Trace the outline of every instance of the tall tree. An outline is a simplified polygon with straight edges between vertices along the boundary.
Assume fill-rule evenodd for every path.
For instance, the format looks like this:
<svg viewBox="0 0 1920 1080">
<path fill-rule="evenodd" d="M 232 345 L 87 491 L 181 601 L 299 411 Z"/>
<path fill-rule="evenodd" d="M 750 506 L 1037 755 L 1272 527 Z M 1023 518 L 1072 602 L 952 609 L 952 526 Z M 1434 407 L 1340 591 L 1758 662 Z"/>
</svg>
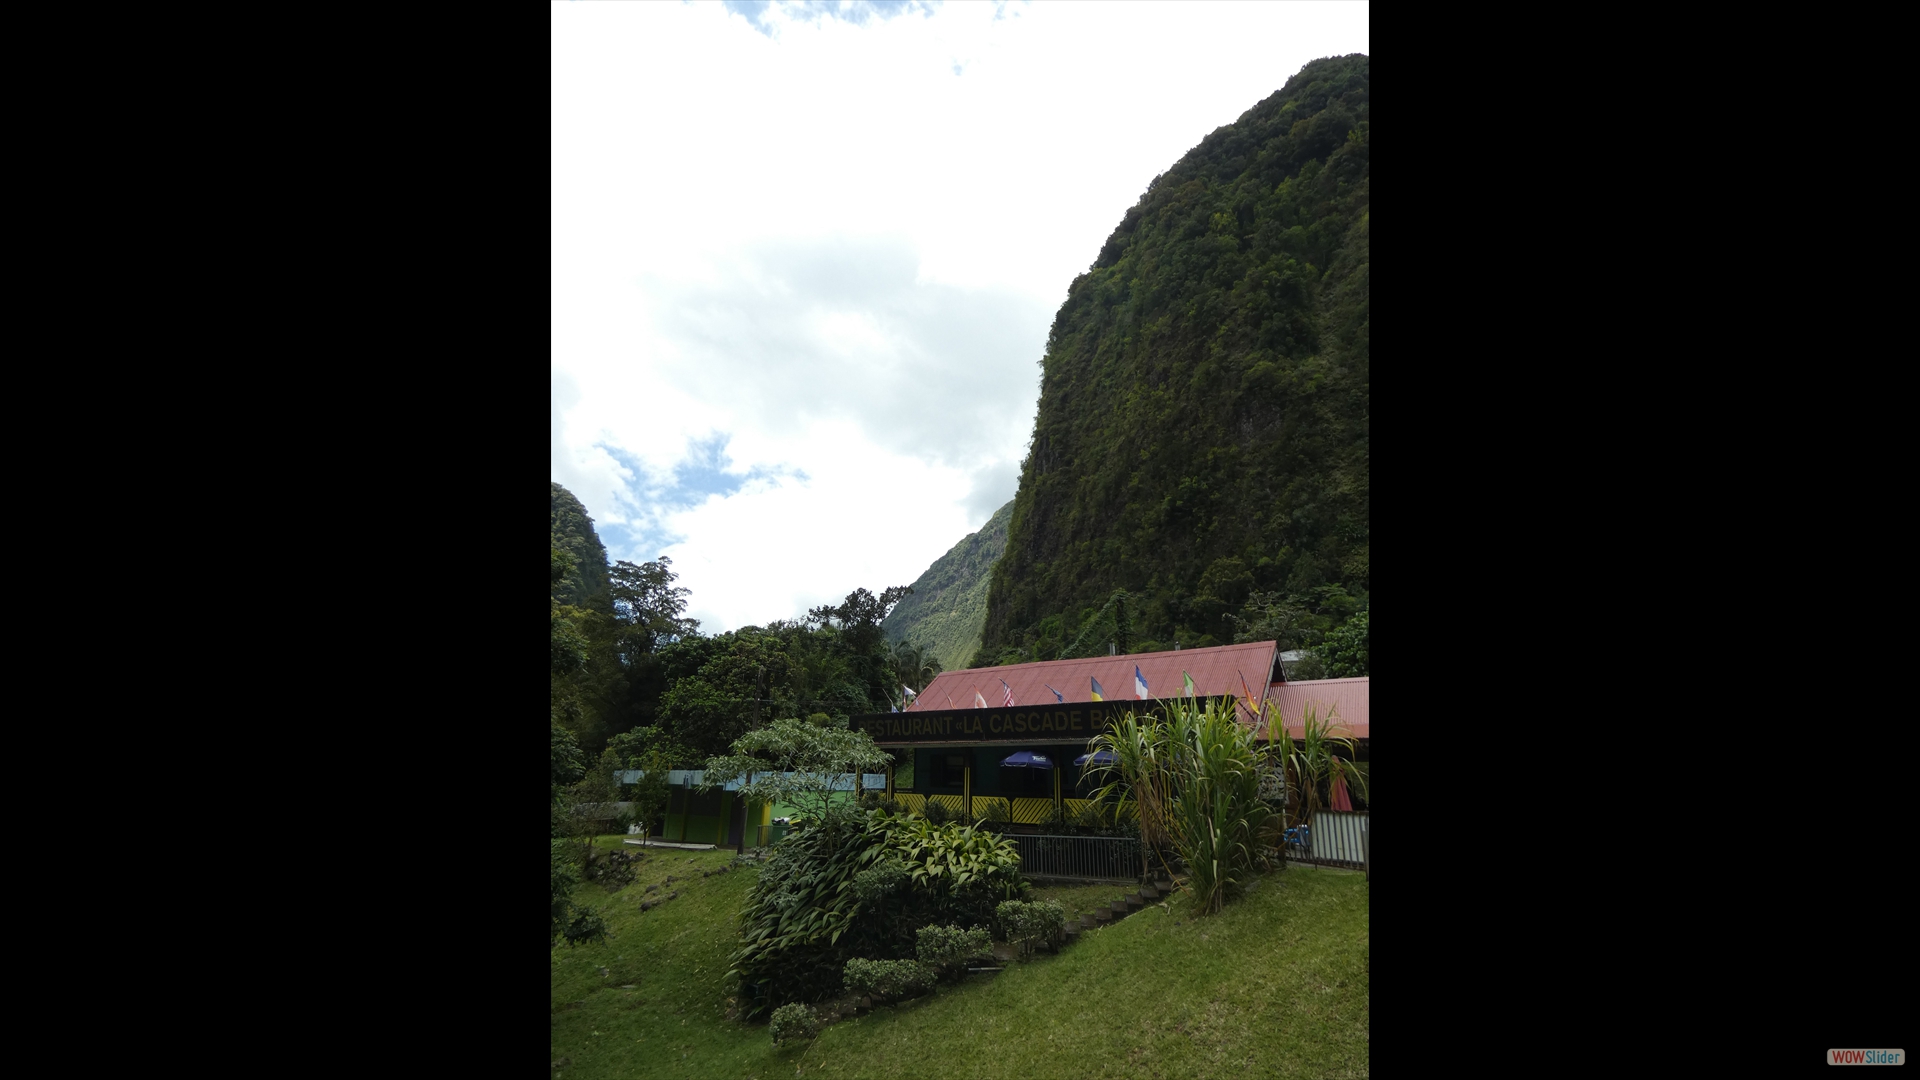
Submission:
<svg viewBox="0 0 1920 1080">
<path fill-rule="evenodd" d="M 878 597 L 863 588 L 856 588 L 840 605 L 815 607 L 807 614 L 810 622 L 835 629 L 867 699 L 865 711 L 885 705 L 896 697 L 897 691 L 890 688 L 891 666 L 880 623 L 901 600 L 912 593 L 910 585 L 886 588 Z"/>
</svg>

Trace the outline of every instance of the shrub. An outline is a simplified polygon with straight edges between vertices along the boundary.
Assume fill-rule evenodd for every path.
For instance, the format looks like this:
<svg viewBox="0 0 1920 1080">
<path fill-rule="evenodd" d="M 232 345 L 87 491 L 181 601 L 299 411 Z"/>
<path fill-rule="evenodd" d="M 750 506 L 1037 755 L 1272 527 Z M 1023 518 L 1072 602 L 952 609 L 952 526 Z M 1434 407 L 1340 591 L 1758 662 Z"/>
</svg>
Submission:
<svg viewBox="0 0 1920 1080">
<path fill-rule="evenodd" d="M 952 814 L 943 803 L 929 795 L 925 800 L 924 813 L 926 820 L 936 825 L 944 824 L 951 820 Z"/>
<path fill-rule="evenodd" d="M 936 825 L 923 817 L 900 817 L 878 810 L 867 814 L 843 803 L 818 820 L 796 828 L 769 856 L 741 912 L 742 946 L 731 956 L 729 976 L 737 979 L 749 1019 L 785 1003 L 819 1001 L 840 991 L 845 967 L 851 958 L 910 960 L 915 953 L 918 929 L 933 923 L 972 927 L 992 922 L 995 902 L 1024 895 L 1017 854 L 1010 841 L 958 824 Z"/>
<path fill-rule="evenodd" d="M 1007 901 L 997 905 L 996 915 L 1007 941 L 1018 945 L 1021 956 L 1030 956 L 1037 947 L 1056 944 L 1064 932 L 1064 910 L 1056 901 L 1037 902 Z"/>
<path fill-rule="evenodd" d="M 921 965 L 939 974 L 947 974 L 957 971 L 969 961 L 992 956 L 991 936 L 985 927 L 976 927 L 968 931 L 952 925 L 934 926 L 921 927 L 917 934 L 917 957 Z"/>
<path fill-rule="evenodd" d="M 896 857 L 888 855 L 869 868 L 854 874 L 853 892 L 860 900 L 869 904 L 875 903 L 886 897 L 897 894 L 910 885 L 907 871 L 904 864 Z"/>
<path fill-rule="evenodd" d="M 774 1011 L 770 1025 L 770 1034 L 776 1046 L 793 1039 L 810 1040 L 817 1036 L 819 1028 L 810 1008 L 802 1004 L 794 1003 L 785 1005 Z"/>
<path fill-rule="evenodd" d="M 847 961 L 843 974 L 844 985 L 849 992 L 862 995 L 909 996 L 922 993 L 929 988 L 937 974 L 914 960 L 869 960 L 857 958 Z"/>
</svg>

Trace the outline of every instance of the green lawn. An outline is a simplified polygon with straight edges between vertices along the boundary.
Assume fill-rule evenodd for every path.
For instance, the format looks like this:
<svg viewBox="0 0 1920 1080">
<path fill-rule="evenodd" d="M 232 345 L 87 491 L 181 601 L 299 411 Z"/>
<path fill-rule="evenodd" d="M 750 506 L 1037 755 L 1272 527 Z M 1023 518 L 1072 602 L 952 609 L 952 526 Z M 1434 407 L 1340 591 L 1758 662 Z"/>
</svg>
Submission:
<svg viewBox="0 0 1920 1080">
<path fill-rule="evenodd" d="M 730 850 L 691 853 L 667 850 L 648 854 L 636 884 L 611 896 L 593 885 L 581 886 L 580 901 L 603 906 L 614 937 L 606 944 L 552 950 L 552 1054 L 555 1077 L 910 1077 L 916 1080 L 1016 1077 L 1366 1077 L 1369 1071 L 1368 885 L 1359 874 L 1295 866 L 1261 880 L 1249 894 L 1217 917 L 1191 919 L 1180 898 L 1087 933 L 1061 952 L 828 1027 L 813 1044 L 774 1049 L 764 1026 L 729 1022 L 725 960 L 734 946 L 736 914 L 754 877 L 751 869 L 701 879 L 698 871 L 728 864 Z M 1087 911 L 1121 890 L 1100 886 L 1036 888 L 1038 894 Z M 681 895 L 646 913 L 638 903 L 676 890 Z"/>
</svg>

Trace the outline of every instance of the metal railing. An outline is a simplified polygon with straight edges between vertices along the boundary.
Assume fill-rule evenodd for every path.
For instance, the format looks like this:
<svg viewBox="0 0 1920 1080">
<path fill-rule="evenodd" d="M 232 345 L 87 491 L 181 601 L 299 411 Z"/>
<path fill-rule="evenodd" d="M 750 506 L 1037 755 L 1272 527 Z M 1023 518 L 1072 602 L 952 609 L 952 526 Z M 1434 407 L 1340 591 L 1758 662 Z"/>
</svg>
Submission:
<svg viewBox="0 0 1920 1080">
<path fill-rule="evenodd" d="M 1014 843 L 1021 862 L 1021 874 L 1030 877 L 1058 877 L 1098 880 L 1137 881 L 1141 873 L 1140 840 L 1132 837 L 1055 836 L 1010 834 L 1004 837 Z"/>
<path fill-rule="evenodd" d="M 1315 813 L 1309 826 L 1287 830 L 1287 858 L 1292 861 L 1345 868 L 1370 870 L 1370 812 L 1321 811 Z"/>
</svg>

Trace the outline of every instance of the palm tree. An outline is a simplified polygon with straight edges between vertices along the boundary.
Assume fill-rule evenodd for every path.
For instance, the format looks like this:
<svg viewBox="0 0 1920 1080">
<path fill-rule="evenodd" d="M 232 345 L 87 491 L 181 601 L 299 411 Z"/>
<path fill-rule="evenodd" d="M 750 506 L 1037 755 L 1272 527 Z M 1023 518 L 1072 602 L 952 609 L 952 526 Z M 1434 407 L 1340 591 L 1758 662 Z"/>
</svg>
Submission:
<svg viewBox="0 0 1920 1080">
<path fill-rule="evenodd" d="M 945 669 L 938 657 L 928 652 L 920 645 L 904 640 L 895 644 L 891 656 L 891 666 L 899 684 L 917 692 L 921 690 Z"/>
</svg>

